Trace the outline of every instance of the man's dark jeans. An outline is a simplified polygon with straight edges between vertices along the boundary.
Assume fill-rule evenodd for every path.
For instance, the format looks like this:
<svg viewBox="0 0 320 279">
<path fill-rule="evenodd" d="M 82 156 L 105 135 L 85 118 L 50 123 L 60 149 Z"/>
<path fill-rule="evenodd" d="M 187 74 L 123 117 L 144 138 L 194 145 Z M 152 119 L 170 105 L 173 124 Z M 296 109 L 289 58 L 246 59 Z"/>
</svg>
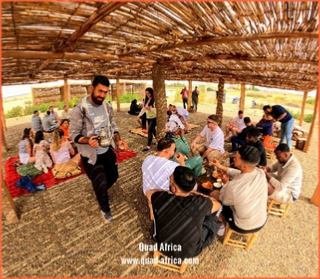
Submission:
<svg viewBox="0 0 320 279">
<path fill-rule="evenodd" d="M 231 138 L 232 148 L 231 152 L 237 151 L 238 147 L 237 149 L 237 144 L 241 145 L 242 146 L 246 145 L 246 142 L 241 139 L 240 138 L 236 136 L 232 136 Z"/>
<path fill-rule="evenodd" d="M 113 150 L 109 147 L 108 151 L 103 154 L 97 155 L 97 162 L 93 165 L 88 162 L 88 158 L 81 156 L 85 171 L 89 179 L 91 180 L 95 194 L 101 209 L 104 212 L 110 212 L 110 210 L 107 190 L 117 181 L 118 177 L 118 167 L 116 161 L 116 155 Z"/>
</svg>

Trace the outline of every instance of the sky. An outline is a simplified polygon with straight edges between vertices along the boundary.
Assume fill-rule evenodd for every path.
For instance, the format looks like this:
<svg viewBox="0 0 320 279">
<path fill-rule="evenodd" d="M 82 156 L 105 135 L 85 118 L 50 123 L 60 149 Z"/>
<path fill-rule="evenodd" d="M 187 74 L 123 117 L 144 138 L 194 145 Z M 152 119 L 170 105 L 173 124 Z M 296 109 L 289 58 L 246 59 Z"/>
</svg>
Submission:
<svg viewBox="0 0 320 279">
<path fill-rule="evenodd" d="M 60 81 L 37 84 L 16 85 L 8 86 L 2 86 L 2 98 L 6 98 L 11 97 L 28 94 L 32 93 L 31 92 L 31 86 L 36 87 L 40 87 L 44 85 L 63 85 L 65 81 L 61 80 Z M 284 90 L 279 89 L 262 87 L 256 86 L 256 88 L 267 91 L 274 91 L 288 93 L 303 95 L 303 92 L 300 91 Z M 81 83 L 88 82 L 88 84 L 90 84 L 90 80 L 68 80 L 68 84 L 75 83 Z M 188 86 L 188 81 L 166 81 L 167 84 L 178 83 L 182 83 Z M 316 93 L 316 90 L 309 92 L 308 96 L 313 97 L 315 97 Z M 152 81 L 150 80 L 144 80 L 138 82 L 145 82 L 150 86 L 152 85 Z M 207 82 L 201 82 L 193 81 L 193 84 L 198 84 L 209 83 Z M 117 81 L 112 79 L 110 81 L 111 83 L 115 83 Z M 250 85 L 247 85 L 246 88 L 249 88 Z M 228 87 L 228 83 L 224 86 Z M 214 83 L 212 84 L 216 84 L 218 83 Z"/>
</svg>

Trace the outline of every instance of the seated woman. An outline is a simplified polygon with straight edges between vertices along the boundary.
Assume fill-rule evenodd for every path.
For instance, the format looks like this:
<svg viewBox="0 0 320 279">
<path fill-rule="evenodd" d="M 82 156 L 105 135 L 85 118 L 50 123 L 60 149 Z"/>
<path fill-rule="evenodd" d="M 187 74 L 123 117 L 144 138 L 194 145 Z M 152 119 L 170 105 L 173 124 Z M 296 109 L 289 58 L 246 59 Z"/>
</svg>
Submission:
<svg viewBox="0 0 320 279">
<path fill-rule="evenodd" d="M 135 99 L 133 100 L 132 101 L 130 106 L 130 110 L 128 112 L 129 114 L 134 115 L 139 115 L 140 111 L 141 111 L 141 107 L 139 107 L 138 103 L 137 105 L 137 100 Z"/>
<path fill-rule="evenodd" d="M 33 163 L 37 160 L 36 159 L 33 155 L 33 143 L 31 137 L 33 137 L 33 132 L 31 128 L 25 128 L 23 134 L 22 140 L 19 143 L 19 159 L 22 164 L 26 164 Z"/>
<path fill-rule="evenodd" d="M 48 154 L 49 153 L 50 145 L 45 139 L 44 141 L 44 135 L 42 131 L 37 131 L 35 135 L 35 143 L 33 149 L 35 156 L 36 160 L 35 161 L 35 166 L 38 170 L 42 170 L 46 173 L 48 173 L 48 168 L 52 167 L 52 162 Z"/>
<path fill-rule="evenodd" d="M 81 161 L 81 158 L 79 153 L 75 155 L 75 151 L 69 142 L 64 137 L 64 133 L 61 129 L 57 129 L 53 132 L 51 148 L 50 151 L 54 165 L 53 173 L 55 178 L 63 178 L 82 173 L 79 165 Z"/>
<path fill-rule="evenodd" d="M 64 133 L 65 140 L 66 138 L 68 141 L 72 141 L 69 138 L 69 119 L 63 119 L 61 122 L 59 129 L 61 129 Z"/>
</svg>

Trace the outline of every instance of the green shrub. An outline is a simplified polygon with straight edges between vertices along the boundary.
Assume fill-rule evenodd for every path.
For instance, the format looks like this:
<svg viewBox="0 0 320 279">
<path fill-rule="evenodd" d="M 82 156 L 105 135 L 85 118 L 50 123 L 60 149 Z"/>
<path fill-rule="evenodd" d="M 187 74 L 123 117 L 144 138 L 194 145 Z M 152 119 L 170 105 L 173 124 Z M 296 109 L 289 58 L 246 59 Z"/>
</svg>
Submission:
<svg viewBox="0 0 320 279">
<path fill-rule="evenodd" d="M 265 94 L 257 93 L 253 92 L 250 92 L 246 93 L 247 98 L 248 97 L 251 97 L 256 99 L 260 98 L 261 100 L 261 98 L 266 99 L 267 97 L 267 95 Z"/>
<path fill-rule="evenodd" d="M 308 123 L 311 123 L 313 118 L 313 114 L 306 114 L 304 117 L 304 121 Z"/>
<path fill-rule="evenodd" d="M 294 118 L 295 119 L 300 119 L 300 112 L 296 112 L 289 110 L 288 111 Z"/>
<path fill-rule="evenodd" d="M 26 107 L 25 105 L 24 111 L 24 115 L 32 115 L 35 110 L 40 110 L 34 105 L 27 105 Z"/>
<path fill-rule="evenodd" d="M 135 99 L 137 100 L 140 98 L 135 94 L 124 94 L 126 95 L 121 95 L 120 98 L 120 103 L 131 103 L 131 101 Z"/>
<path fill-rule="evenodd" d="M 49 106 L 50 108 L 51 104 L 44 104 L 46 103 L 42 104 L 38 107 L 38 111 L 42 112 L 43 113 L 49 110 Z"/>
<path fill-rule="evenodd" d="M 307 99 L 306 103 L 309 104 L 310 104 L 314 105 L 315 103 L 315 99 Z"/>
<path fill-rule="evenodd" d="M 62 110 L 65 104 L 64 102 L 58 101 L 59 102 L 55 102 L 57 103 L 55 104 L 58 110 Z"/>
<path fill-rule="evenodd" d="M 69 101 L 68 105 L 69 103 L 69 109 L 74 107 L 76 104 L 81 98 L 77 97 L 74 98 L 73 98 L 70 100 Z"/>
<path fill-rule="evenodd" d="M 174 101 L 177 102 L 182 101 L 181 92 L 182 89 L 176 89 L 175 97 Z"/>
<path fill-rule="evenodd" d="M 23 114 L 23 107 L 21 106 L 15 106 L 17 107 L 13 107 L 10 111 L 7 112 L 6 117 L 7 118 L 12 118 L 20 116 L 24 115 Z"/>
</svg>

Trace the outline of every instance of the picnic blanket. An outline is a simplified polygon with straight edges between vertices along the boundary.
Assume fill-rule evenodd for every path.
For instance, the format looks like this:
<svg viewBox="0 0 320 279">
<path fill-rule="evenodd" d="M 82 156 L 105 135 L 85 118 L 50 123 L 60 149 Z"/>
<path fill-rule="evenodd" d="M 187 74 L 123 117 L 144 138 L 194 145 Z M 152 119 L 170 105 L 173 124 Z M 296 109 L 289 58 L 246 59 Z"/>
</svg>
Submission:
<svg viewBox="0 0 320 279">
<path fill-rule="evenodd" d="M 30 193 L 23 188 L 16 187 L 17 181 L 23 177 L 17 173 L 17 168 L 13 164 L 20 158 L 17 156 L 15 157 L 11 157 L 6 160 L 5 165 L 5 181 L 9 191 L 12 198 L 14 198 Z M 48 173 L 44 173 L 37 176 L 32 179 L 32 180 L 36 185 L 41 184 L 45 184 L 46 188 L 48 188 L 79 176 L 85 174 L 84 168 L 81 164 L 80 166 L 82 170 L 82 173 L 74 176 L 62 179 L 56 179 L 53 177 L 52 168 L 48 169 Z M 126 151 L 124 152 L 116 152 L 117 158 L 117 162 L 120 163 L 128 159 L 136 156 L 136 153 L 132 151 Z"/>
<path fill-rule="evenodd" d="M 142 128 L 132 128 L 134 129 L 130 129 L 129 132 L 135 134 L 137 134 L 146 138 L 149 136 L 147 135 L 149 134 L 145 133 L 142 132 Z M 193 129 L 199 127 L 200 125 L 193 124 L 189 124 L 190 129 Z"/>
</svg>

